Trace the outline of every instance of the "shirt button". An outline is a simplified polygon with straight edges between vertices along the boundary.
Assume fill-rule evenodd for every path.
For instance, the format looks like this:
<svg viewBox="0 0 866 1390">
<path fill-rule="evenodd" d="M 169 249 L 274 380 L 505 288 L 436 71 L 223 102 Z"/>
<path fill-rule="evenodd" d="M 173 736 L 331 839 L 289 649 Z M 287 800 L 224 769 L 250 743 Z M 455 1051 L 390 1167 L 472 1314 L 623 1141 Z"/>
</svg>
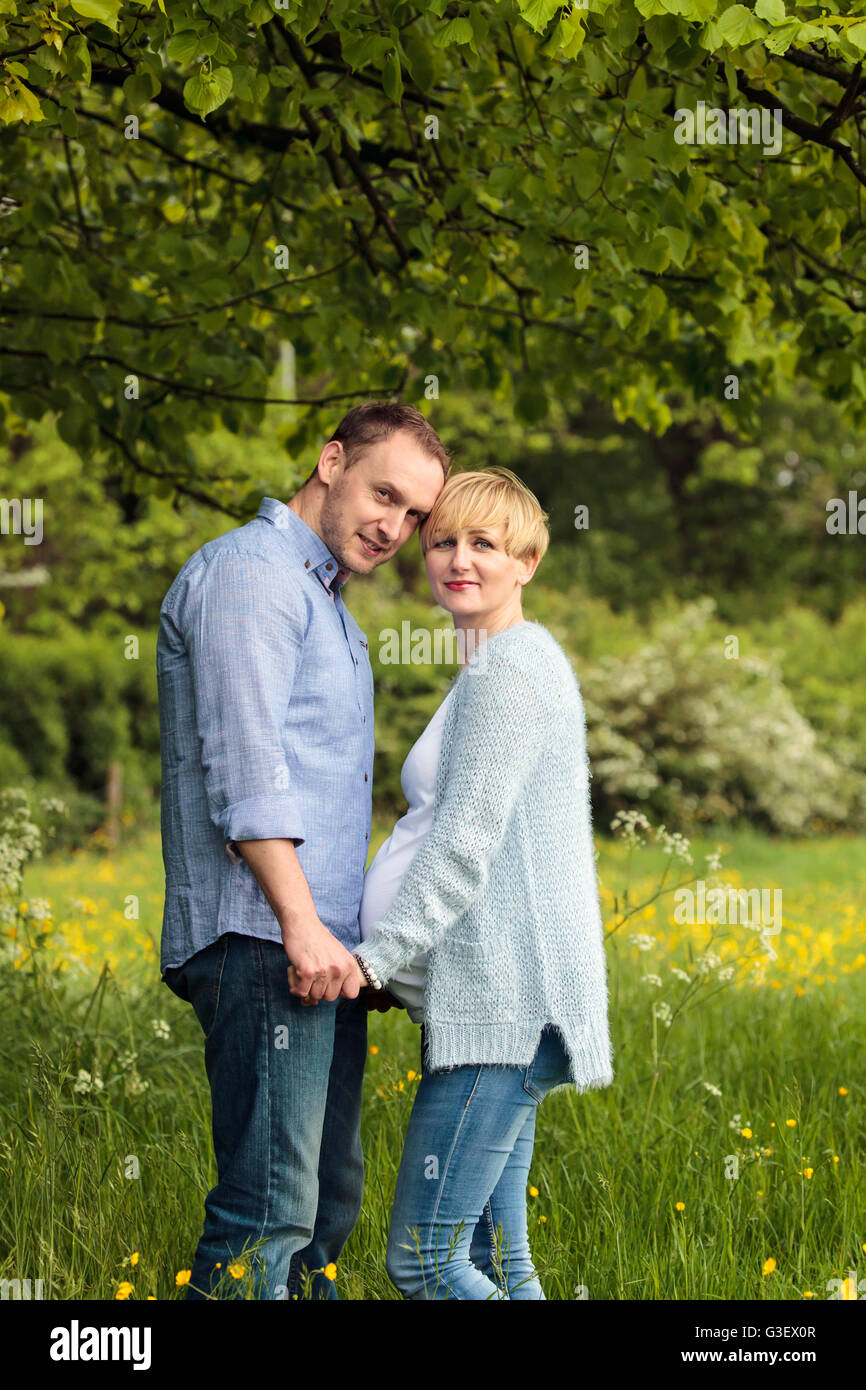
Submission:
<svg viewBox="0 0 866 1390">
<path fill-rule="evenodd" d="M 362 721 L 362 722 L 366 722 L 366 716 L 363 716 Z"/>
<path fill-rule="evenodd" d="M 329 571 L 333 568 L 332 564 L 328 563 L 325 568 Z"/>
<path fill-rule="evenodd" d="M 358 663 L 358 659 L 356 658 L 354 658 L 356 666 Z"/>
<path fill-rule="evenodd" d="M 368 774 L 365 773 L 364 776 L 365 782 L 368 781 Z"/>
</svg>

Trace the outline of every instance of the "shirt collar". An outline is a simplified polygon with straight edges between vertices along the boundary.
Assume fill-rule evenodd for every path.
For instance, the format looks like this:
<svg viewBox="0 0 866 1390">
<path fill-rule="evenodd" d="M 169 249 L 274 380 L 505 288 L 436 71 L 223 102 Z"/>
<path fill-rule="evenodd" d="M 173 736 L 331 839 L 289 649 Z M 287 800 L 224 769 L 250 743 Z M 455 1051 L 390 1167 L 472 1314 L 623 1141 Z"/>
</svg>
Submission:
<svg viewBox="0 0 866 1390">
<path fill-rule="evenodd" d="M 271 524 L 292 543 L 292 548 L 305 569 L 314 573 L 333 598 L 337 597 L 345 580 L 337 580 L 339 567 L 337 561 L 322 539 L 294 510 L 278 499 L 264 497 L 256 515 Z"/>
</svg>

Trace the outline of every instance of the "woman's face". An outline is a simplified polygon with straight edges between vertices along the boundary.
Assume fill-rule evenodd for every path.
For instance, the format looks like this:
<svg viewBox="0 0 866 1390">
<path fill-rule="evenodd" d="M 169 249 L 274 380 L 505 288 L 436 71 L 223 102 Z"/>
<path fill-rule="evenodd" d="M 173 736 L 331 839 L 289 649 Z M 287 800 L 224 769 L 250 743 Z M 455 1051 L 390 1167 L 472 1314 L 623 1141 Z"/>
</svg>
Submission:
<svg viewBox="0 0 866 1390">
<path fill-rule="evenodd" d="M 477 623 L 486 616 L 510 616 L 519 611 L 523 585 L 534 572 L 539 559 L 518 560 L 507 553 L 504 547 L 505 523 L 462 529 L 453 535 L 439 534 L 428 547 L 425 557 L 428 576 L 435 601 L 456 618 L 462 617 Z"/>
</svg>

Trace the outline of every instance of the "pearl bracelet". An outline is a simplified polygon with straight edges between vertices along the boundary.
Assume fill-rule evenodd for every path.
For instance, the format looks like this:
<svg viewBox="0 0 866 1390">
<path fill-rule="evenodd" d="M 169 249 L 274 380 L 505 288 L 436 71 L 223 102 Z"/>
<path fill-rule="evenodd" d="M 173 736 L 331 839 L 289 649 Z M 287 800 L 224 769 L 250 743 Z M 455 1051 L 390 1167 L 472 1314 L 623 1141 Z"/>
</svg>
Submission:
<svg viewBox="0 0 866 1390">
<path fill-rule="evenodd" d="M 361 957 L 356 954 L 355 958 L 362 972 L 370 987 L 375 990 L 380 990 L 384 987 L 372 970 Z"/>
</svg>

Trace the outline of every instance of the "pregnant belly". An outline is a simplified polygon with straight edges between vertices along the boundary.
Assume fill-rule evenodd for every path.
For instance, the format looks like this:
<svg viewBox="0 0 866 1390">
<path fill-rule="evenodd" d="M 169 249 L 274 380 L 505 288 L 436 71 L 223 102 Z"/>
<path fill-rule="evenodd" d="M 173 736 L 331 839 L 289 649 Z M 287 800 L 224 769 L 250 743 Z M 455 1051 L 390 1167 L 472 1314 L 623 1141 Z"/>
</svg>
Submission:
<svg viewBox="0 0 866 1390">
<path fill-rule="evenodd" d="M 391 841 L 385 841 L 366 874 L 359 915 L 361 941 L 368 938 L 377 924 L 390 908 L 398 892 L 403 878 L 418 848 L 417 840 L 410 848 L 392 847 Z M 388 983 L 389 990 L 407 1009 L 414 1022 L 422 1022 L 426 976 L 427 954 L 423 953 L 415 956 L 409 963 L 398 970 Z"/>
</svg>

